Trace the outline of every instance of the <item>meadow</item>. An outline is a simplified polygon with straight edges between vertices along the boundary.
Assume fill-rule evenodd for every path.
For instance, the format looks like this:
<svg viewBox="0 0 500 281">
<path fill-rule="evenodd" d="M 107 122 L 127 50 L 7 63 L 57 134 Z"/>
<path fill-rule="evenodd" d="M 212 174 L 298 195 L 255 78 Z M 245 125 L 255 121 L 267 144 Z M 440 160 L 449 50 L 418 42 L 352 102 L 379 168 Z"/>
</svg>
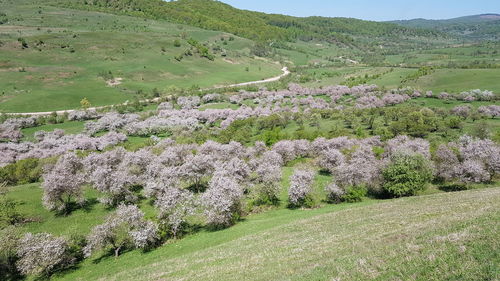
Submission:
<svg viewBox="0 0 500 281">
<path fill-rule="evenodd" d="M 498 205 L 500 193 L 499 188 L 491 188 L 447 193 L 434 188 L 419 197 L 383 201 L 367 200 L 361 203 L 334 205 L 323 204 L 317 208 L 309 210 L 290 210 L 283 204 L 259 214 L 251 214 L 235 226 L 222 231 L 201 230 L 180 240 L 170 241 L 157 250 L 144 253 L 138 250 L 127 252 L 117 258 L 87 260 L 76 268 L 52 277 L 55 280 L 148 280 L 160 278 L 166 280 L 211 280 L 215 278 L 259 280 L 265 279 L 282 280 L 330 280 L 334 278 L 353 280 L 369 278 L 375 280 L 394 280 L 403 276 L 415 276 L 413 280 L 484 280 L 498 278 L 498 269 L 495 264 L 495 251 L 500 237 L 491 223 L 499 220 Z M 69 236 L 90 231 L 92 226 L 101 222 L 109 211 L 97 204 L 87 209 L 75 211 L 70 217 L 61 217 L 45 210 L 41 204 L 41 190 L 38 184 L 13 187 L 9 197 L 22 202 L 20 210 L 25 214 L 40 219 L 40 223 L 34 222 L 23 227 L 24 231 L 43 232 Z M 286 167 L 283 174 L 282 200 L 286 201 L 287 178 L 291 175 L 293 167 Z M 323 187 L 330 180 L 318 174 L 315 191 L 319 194 L 323 193 Z M 153 208 L 147 204 L 141 204 L 142 208 L 150 219 L 156 217 Z M 88 198 L 95 198 L 95 194 L 88 192 Z M 468 263 L 464 267 L 464 257 Z"/>
<path fill-rule="evenodd" d="M 405 78 L 418 72 L 418 68 L 382 67 L 351 66 L 353 67 L 331 67 L 306 69 L 305 71 L 308 82 L 303 84 L 315 87 L 336 84 L 343 84 L 348 85 L 353 78 L 354 83 L 364 82 L 361 84 L 374 84 L 388 89 L 410 87 L 423 91 L 446 92 L 457 93 L 474 89 L 487 89 L 496 92 L 500 92 L 500 83 L 497 78 L 500 74 L 500 69 L 496 68 L 492 69 L 472 69 L 438 68 L 428 75 L 422 76 L 415 80 L 405 81 Z"/>
<path fill-rule="evenodd" d="M 236 227 L 220 232 L 205 232 L 165 246 L 157 252 L 142 254 L 135 252 L 128 253 L 119 258 L 83 265 L 81 269 L 57 280 L 82 280 L 95 279 L 118 280 L 149 280 L 153 279 L 174 280 L 211 280 L 215 279 L 238 280 L 330 280 L 335 277 L 344 280 L 396 280 L 400 278 L 411 280 L 490 280 L 498 277 L 497 256 L 499 235 L 491 224 L 499 219 L 498 209 L 499 189 L 495 188 L 457 193 L 439 194 L 407 199 L 402 199 L 379 203 L 368 202 L 351 205 L 332 206 L 306 211 L 277 210 L 252 216 Z"/>
<path fill-rule="evenodd" d="M 32 1 L 19 2 L 2 1 L 2 9 L 14 19 L 9 24 L 0 26 L 0 90 L 0 110 L 4 112 L 25 112 L 50 111 L 79 108 L 81 99 L 86 98 L 95 106 L 115 104 L 151 96 L 155 93 L 164 93 L 180 88 L 207 87 L 259 80 L 279 75 L 281 67 L 266 59 L 255 59 L 248 53 L 253 43 L 250 40 L 219 32 L 202 30 L 188 26 L 124 16 L 119 16 L 95 12 L 89 12 L 44 6 L 33 10 Z M 178 62 L 175 58 L 191 48 L 187 41 L 192 38 L 208 46 L 210 52 L 215 56 L 213 61 L 200 56 L 194 52 Z M 118 78 L 123 79 L 118 83 L 110 86 L 109 81 Z M 19 39 L 26 41 L 25 48 Z"/>
</svg>

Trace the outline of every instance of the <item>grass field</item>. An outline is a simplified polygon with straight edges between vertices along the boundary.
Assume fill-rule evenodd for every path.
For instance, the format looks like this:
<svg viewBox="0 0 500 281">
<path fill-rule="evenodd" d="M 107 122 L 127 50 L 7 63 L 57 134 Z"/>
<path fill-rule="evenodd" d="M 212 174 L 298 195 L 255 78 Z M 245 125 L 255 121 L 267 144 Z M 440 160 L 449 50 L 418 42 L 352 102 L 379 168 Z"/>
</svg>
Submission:
<svg viewBox="0 0 500 281">
<path fill-rule="evenodd" d="M 376 203 L 372 202 L 350 205 L 339 205 L 310 210 L 293 210 L 283 209 L 252 216 L 232 228 L 216 232 L 203 232 L 169 244 L 149 253 L 129 252 L 116 259 L 88 261 L 78 269 L 58 279 L 65 280 L 266 280 L 492 280 L 499 278 L 498 255 L 500 237 L 498 232 L 500 189 L 495 188 L 456 193 L 438 194 Z"/>
<path fill-rule="evenodd" d="M 476 62 L 481 62 L 485 61 L 489 63 L 496 64 L 500 63 L 500 54 L 498 51 L 498 43 L 491 42 L 489 43 L 485 43 L 473 45 L 458 46 L 436 49 L 413 51 L 402 54 L 386 56 L 385 61 L 386 62 L 393 65 L 402 65 L 415 66 L 422 65 L 445 66 L 451 64 L 468 64 Z"/>
<path fill-rule="evenodd" d="M 300 159 L 290 163 L 283 171 L 281 199 L 280 205 L 260 213 L 250 214 L 231 228 L 219 231 L 212 231 L 204 228 L 180 240 L 170 240 L 164 245 L 150 252 L 130 251 L 117 258 L 96 256 L 85 261 L 76 268 L 55 276 L 55 280 L 241 280 L 460 280 L 494 280 L 499 274 L 497 266 L 499 241 L 498 229 L 499 211 L 500 188 L 487 188 L 455 193 L 443 193 L 434 186 L 418 197 L 392 200 L 375 200 L 366 198 L 362 203 L 333 205 L 325 204 L 324 186 L 331 181 L 331 176 L 316 174 L 313 196 L 318 207 L 307 210 L 286 208 L 287 191 L 290 177 L 295 167 L 311 164 L 309 159 Z M 20 203 L 18 210 L 35 221 L 22 226 L 22 231 L 47 232 L 68 237 L 76 234 L 85 235 L 94 226 L 102 222 L 110 210 L 97 202 L 98 193 L 92 189 L 87 189 L 84 194 L 89 203 L 86 208 L 74 211 L 68 216 L 58 216 L 44 208 L 41 201 L 42 191 L 38 184 L 12 187 L 7 196 Z M 139 205 L 149 219 L 156 218 L 156 210 L 144 199 Z"/>
<path fill-rule="evenodd" d="M 459 92 L 472 89 L 485 89 L 490 90 L 496 93 L 500 93 L 500 69 L 439 69 L 430 75 L 422 77 L 415 82 L 408 83 L 409 86 L 413 86 L 427 90 L 432 90 L 436 92 L 446 91 L 451 92 Z"/>
<path fill-rule="evenodd" d="M 437 69 L 432 73 L 416 80 L 403 82 L 406 77 L 418 71 L 414 68 L 365 67 L 361 66 L 351 67 L 332 68 L 334 67 L 309 69 L 305 72 L 312 77 L 316 77 L 311 81 L 304 84 L 314 87 L 338 84 L 346 84 L 349 78 L 364 78 L 368 75 L 367 84 L 375 84 L 390 89 L 409 86 L 424 91 L 431 90 L 437 93 L 444 91 L 453 93 L 457 93 L 474 89 L 483 89 L 490 90 L 496 93 L 500 93 L 500 69 Z M 371 78 L 379 73 L 380 77 Z"/>
<path fill-rule="evenodd" d="M 92 104 L 96 106 L 119 103 L 139 97 L 138 92 L 149 93 L 155 88 L 162 92 L 174 87 L 188 88 L 194 86 L 205 87 L 259 80 L 281 74 L 280 66 L 268 61 L 254 58 L 249 55 L 249 48 L 253 45 L 252 41 L 227 34 L 164 22 L 93 12 L 64 9 L 38 5 L 33 0 L 12 1 L 0 1 L 3 10 L 12 20 L 0 27 L 0 111 L 12 112 L 48 111 L 74 108 L 78 108 L 81 99 L 87 97 Z M 207 45 L 215 56 L 214 62 L 196 55 L 186 57 L 180 62 L 173 58 L 189 49 L 188 38 L 192 38 Z M 106 85 L 110 71 L 113 78 L 123 78 L 121 84 L 113 86 Z M 24 39 L 28 46 L 23 49 L 20 38 Z M 178 47 L 174 46 L 175 39 L 182 44 Z"/>
</svg>

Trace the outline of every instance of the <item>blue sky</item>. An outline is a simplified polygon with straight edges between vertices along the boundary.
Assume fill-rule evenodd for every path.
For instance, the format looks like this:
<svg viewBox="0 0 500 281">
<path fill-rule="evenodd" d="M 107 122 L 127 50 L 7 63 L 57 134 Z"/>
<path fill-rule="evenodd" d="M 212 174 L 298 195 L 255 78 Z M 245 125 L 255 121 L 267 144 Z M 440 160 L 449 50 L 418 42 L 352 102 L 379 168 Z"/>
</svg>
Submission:
<svg viewBox="0 0 500 281">
<path fill-rule="evenodd" d="M 250 10 L 299 16 L 310 16 L 315 15 L 333 17 L 350 17 L 362 19 L 379 21 L 388 20 L 421 18 L 434 19 L 444 19 L 468 15 L 487 13 L 500 13 L 500 0 L 219 0 L 238 8 Z"/>
</svg>

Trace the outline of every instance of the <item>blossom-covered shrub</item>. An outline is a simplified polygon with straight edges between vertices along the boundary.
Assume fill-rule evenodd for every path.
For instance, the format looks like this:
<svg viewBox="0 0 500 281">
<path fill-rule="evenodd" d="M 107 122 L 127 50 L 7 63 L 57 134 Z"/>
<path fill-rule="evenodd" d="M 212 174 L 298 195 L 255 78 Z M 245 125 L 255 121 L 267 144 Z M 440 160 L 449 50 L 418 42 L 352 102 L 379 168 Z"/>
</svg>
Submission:
<svg viewBox="0 0 500 281">
<path fill-rule="evenodd" d="M 115 256 L 118 256 L 122 250 L 133 248 L 146 248 L 155 244 L 159 238 L 157 225 L 144 219 L 144 213 L 135 205 L 128 205 L 121 204 L 115 212 L 108 216 L 104 223 L 93 228 L 91 232 L 87 237 L 87 244 L 83 249 L 86 257 L 90 256 L 95 252 L 110 247 L 114 252 Z"/>
<path fill-rule="evenodd" d="M 312 186 L 314 178 L 314 172 L 310 170 L 305 170 L 299 169 L 294 172 L 291 178 L 290 183 L 290 187 L 288 193 L 288 197 L 290 206 L 295 207 L 299 207 L 303 206 L 308 207 L 312 207 L 313 204 L 312 199 L 310 196 L 312 191 Z"/>
<path fill-rule="evenodd" d="M 339 203 L 343 201 L 346 194 L 346 192 L 345 190 L 334 183 L 331 183 L 325 187 L 325 191 L 327 194 L 327 200 L 331 203 Z"/>
<path fill-rule="evenodd" d="M 209 188 L 201 195 L 201 203 L 204 208 L 204 211 L 208 224 L 216 228 L 226 227 L 231 225 L 238 219 L 241 214 L 241 201 L 243 194 L 243 190 L 236 180 L 228 176 L 226 171 L 217 170 L 214 174 L 209 184 Z"/>
<path fill-rule="evenodd" d="M 46 208 L 50 210 L 65 211 L 69 211 L 70 204 L 72 203 L 72 199 L 76 199 L 76 203 L 82 203 L 84 200 L 82 189 L 82 185 L 84 181 L 83 165 L 80 159 L 73 153 L 69 153 L 64 155 L 60 158 L 52 169 L 43 175 L 44 182 L 43 182 L 42 187 L 44 191 L 43 199 L 43 203 Z"/>
<path fill-rule="evenodd" d="M 70 265 L 74 262 L 74 258 L 69 253 L 67 241 L 63 238 L 54 236 L 47 233 L 39 233 L 37 234 L 27 233 L 18 243 L 17 255 L 19 259 L 16 264 L 18 269 L 22 274 L 29 275 L 43 275 L 48 276 L 56 269 L 65 267 Z"/>
<path fill-rule="evenodd" d="M 483 115 L 488 117 L 493 118 L 500 117 L 500 105 L 490 105 L 488 106 L 482 106 L 478 108 L 478 112 Z"/>
<path fill-rule="evenodd" d="M 140 116 L 136 114 L 120 114 L 115 112 L 111 112 L 104 115 L 96 121 L 90 121 L 85 123 L 85 129 L 88 134 L 93 135 L 99 132 L 104 131 L 116 131 L 122 128 L 126 125 L 133 122 L 137 122 L 140 118 Z"/>
<path fill-rule="evenodd" d="M 191 109 L 196 108 L 200 105 L 201 101 L 200 97 L 198 96 L 182 96 L 177 99 L 177 104 L 183 109 Z"/>
<path fill-rule="evenodd" d="M 377 159 L 372 151 L 371 146 L 363 145 L 356 150 L 350 157 L 350 159 L 334 169 L 333 171 L 333 175 L 335 179 L 335 183 L 342 188 L 346 189 L 353 186 L 368 186 L 376 190 L 380 181 L 381 169 L 383 165 L 383 162 Z"/>
<path fill-rule="evenodd" d="M 266 161 L 262 161 L 255 170 L 257 176 L 256 180 L 257 184 L 256 189 L 258 198 L 257 203 L 264 204 L 276 204 L 279 200 L 279 194 L 281 190 L 281 179 L 282 177 L 281 166 Z"/>
<path fill-rule="evenodd" d="M 84 163 L 86 168 L 87 182 L 100 192 L 104 194 L 104 197 L 99 198 L 100 202 L 109 206 L 115 206 L 122 202 L 134 202 L 137 200 L 137 196 L 133 193 L 131 189 L 134 184 L 138 184 L 138 178 L 131 173 L 127 164 L 126 159 L 131 159 L 131 156 L 122 147 L 114 150 L 99 154 L 100 153 L 94 153 L 85 158 Z"/>
<path fill-rule="evenodd" d="M 461 106 L 457 106 L 452 109 L 451 112 L 456 115 L 464 118 L 468 118 L 471 114 L 472 109 L 470 105 L 463 105 Z"/>
<path fill-rule="evenodd" d="M 187 217 L 193 215 L 195 211 L 195 197 L 188 191 L 175 188 L 169 188 L 155 201 L 155 205 L 159 211 L 158 218 L 163 229 L 175 237 L 182 231 L 184 226 L 185 226 Z"/>
<path fill-rule="evenodd" d="M 335 168 L 336 168 L 345 162 L 345 157 L 339 150 L 335 149 L 329 149 L 322 152 L 318 162 L 319 166 L 323 169 L 328 171 L 333 172 Z"/>
</svg>

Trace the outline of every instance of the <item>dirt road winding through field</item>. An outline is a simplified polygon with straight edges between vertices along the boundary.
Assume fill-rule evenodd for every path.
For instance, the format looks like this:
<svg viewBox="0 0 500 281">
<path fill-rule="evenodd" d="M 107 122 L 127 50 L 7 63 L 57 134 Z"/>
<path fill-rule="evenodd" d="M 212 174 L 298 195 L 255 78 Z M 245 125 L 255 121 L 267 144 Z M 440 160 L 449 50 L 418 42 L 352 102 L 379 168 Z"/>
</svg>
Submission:
<svg viewBox="0 0 500 281">
<path fill-rule="evenodd" d="M 283 73 L 278 76 L 256 81 L 245 82 L 236 84 L 232 84 L 228 85 L 211 87 L 211 88 L 202 89 L 203 91 L 219 89 L 228 88 L 241 87 L 266 83 L 279 81 L 281 79 L 287 76 L 291 73 L 286 66 L 281 69 Z M 37 112 L 15 113 L 4 113 L 8 115 L 33 116 L 41 116 L 53 114 L 54 110 L 49 112 Z M 62 115 L 66 113 L 70 113 L 79 110 L 77 109 L 70 109 L 68 110 L 63 110 L 55 111 L 58 115 Z M 157 102 L 161 99 L 155 98 L 153 99 L 149 99 L 141 100 L 142 103 Z M 106 106 L 92 107 L 87 110 L 96 110 L 106 108 L 112 105 L 108 105 Z M 121 105 L 125 105 L 129 102 L 126 102 Z"/>
</svg>

